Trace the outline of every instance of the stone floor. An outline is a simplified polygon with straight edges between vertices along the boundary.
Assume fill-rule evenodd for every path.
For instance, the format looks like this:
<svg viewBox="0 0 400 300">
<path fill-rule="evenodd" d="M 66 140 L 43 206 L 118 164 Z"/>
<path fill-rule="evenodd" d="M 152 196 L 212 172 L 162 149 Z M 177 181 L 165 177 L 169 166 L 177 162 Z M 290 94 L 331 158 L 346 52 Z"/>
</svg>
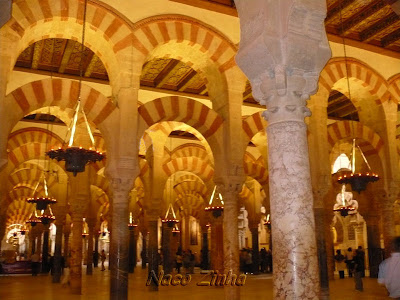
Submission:
<svg viewBox="0 0 400 300">
<path fill-rule="evenodd" d="M 52 299 L 59 300 L 76 300 L 81 299 L 96 300 L 109 299 L 109 271 L 100 272 L 100 269 L 95 269 L 93 276 L 83 276 L 83 296 L 70 295 L 68 286 L 64 288 L 59 284 L 52 284 L 50 275 L 43 275 L 35 277 L 25 275 L 5 276 L 0 276 L 0 299 L 15 300 L 48 300 Z M 152 300 L 179 299 L 202 300 L 223 299 L 223 288 L 219 287 L 209 287 L 197 286 L 195 283 L 201 280 L 201 274 L 196 274 L 192 276 L 192 281 L 185 287 L 180 286 L 174 287 L 160 287 L 158 292 L 150 292 L 146 286 L 147 272 L 137 267 L 134 274 L 130 274 L 129 281 L 129 299 L 147 299 Z M 354 282 L 351 277 L 343 279 L 336 279 L 330 282 L 330 299 L 346 300 L 365 299 L 391 299 L 386 296 L 385 288 L 378 285 L 376 279 L 364 278 L 364 292 L 357 292 L 354 288 Z M 253 299 L 266 300 L 272 299 L 272 279 L 270 275 L 248 275 L 245 284 L 241 289 L 241 300 L 248 300 Z"/>
</svg>

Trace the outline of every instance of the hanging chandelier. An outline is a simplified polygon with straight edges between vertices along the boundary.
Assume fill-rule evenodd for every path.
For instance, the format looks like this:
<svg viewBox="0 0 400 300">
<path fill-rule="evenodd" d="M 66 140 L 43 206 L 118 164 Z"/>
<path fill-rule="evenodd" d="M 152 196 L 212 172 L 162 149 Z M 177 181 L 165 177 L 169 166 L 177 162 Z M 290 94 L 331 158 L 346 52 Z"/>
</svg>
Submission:
<svg viewBox="0 0 400 300">
<path fill-rule="evenodd" d="M 170 203 L 167 211 L 164 218 L 163 217 L 162 222 L 167 224 L 169 226 L 167 227 L 172 227 L 176 224 L 180 222 L 179 221 L 176 217 L 176 215 L 173 208 L 172 204 Z"/>
<path fill-rule="evenodd" d="M 271 228 L 270 214 L 268 214 L 266 218 L 266 219 L 263 224 L 270 230 Z"/>
<path fill-rule="evenodd" d="M 222 214 L 224 208 L 223 206 L 224 204 L 222 196 L 220 193 L 216 193 L 216 186 L 215 186 L 209 202 L 208 206 L 205 207 L 205 211 L 208 212 L 212 212 L 212 215 L 216 218 L 220 217 Z"/>
<path fill-rule="evenodd" d="M 42 209 L 40 217 L 39 215 L 38 218 L 41 222 L 43 225 L 47 225 L 54 221 L 55 220 L 55 216 L 54 216 L 50 206 L 49 205 L 47 210 L 43 210 Z M 49 212 L 46 211 L 48 210 Z"/>
<path fill-rule="evenodd" d="M 65 161 L 65 171 L 72 172 L 75 177 L 80 172 L 84 172 L 87 164 L 103 160 L 105 156 L 102 152 L 96 150 L 94 138 L 85 113 L 81 104 L 81 92 L 83 73 L 84 47 L 85 34 L 86 20 L 87 0 L 85 0 L 83 19 L 82 39 L 81 48 L 80 66 L 79 67 L 80 71 L 78 99 L 74 114 L 70 127 L 68 128 L 67 137 L 70 132 L 70 137 L 67 148 L 64 146 L 57 149 L 52 149 L 46 153 L 50 158 L 58 161 Z M 74 146 L 74 141 L 78 117 L 79 114 L 82 114 L 92 146 L 90 149 L 86 149 L 81 146 Z"/>
<path fill-rule="evenodd" d="M 53 197 L 50 197 L 49 195 L 47 183 L 46 179 L 43 172 L 41 179 L 43 180 L 43 184 L 45 195 L 43 198 L 42 196 L 36 197 L 31 197 L 26 200 L 28 203 L 32 203 L 36 204 L 36 210 L 41 210 L 39 211 L 45 210 L 49 204 L 54 204 L 58 201 Z M 36 185 L 33 191 L 33 195 L 35 194 L 40 183 L 40 179 Z"/>
<path fill-rule="evenodd" d="M 177 224 L 176 223 L 172 230 L 173 235 L 175 236 L 180 233 L 180 231 Z"/>
<path fill-rule="evenodd" d="M 333 211 L 335 212 L 339 212 L 342 217 L 346 217 L 347 216 L 351 213 L 356 211 L 356 207 L 355 207 L 350 203 L 349 202 L 354 199 L 352 199 L 352 193 L 350 193 L 346 192 L 346 187 L 344 183 L 340 194 L 338 194 L 337 201 L 338 203 L 334 205 L 334 207 Z"/>
<path fill-rule="evenodd" d="M 139 225 L 135 222 L 134 222 L 132 214 L 132 212 L 130 212 L 130 214 L 128 226 L 129 230 L 133 230 Z"/>
<path fill-rule="evenodd" d="M 36 212 L 35 214 L 31 214 L 33 215 L 27 220 L 26 219 L 26 223 L 31 225 L 33 227 L 42 222 L 41 221 L 36 215 Z"/>
<path fill-rule="evenodd" d="M 365 190 L 369 182 L 375 182 L 379 180 L 379 176 L 376 174 L 371 172 L 371 168 L 367 160 L 360 147 L 355 143 L 355 139 L 353 139 L 351 159 L 351 173 L 339 177 L 337 181 L 341 184 L 350 184 L 353 191 L 360 192 Z M 369 170 L 369 172 L 363 173 L 360 172 L 356 173 L 355 170 L 355 151 L 356 147 L 360 151 L 361 155 Z"/>
</svg>

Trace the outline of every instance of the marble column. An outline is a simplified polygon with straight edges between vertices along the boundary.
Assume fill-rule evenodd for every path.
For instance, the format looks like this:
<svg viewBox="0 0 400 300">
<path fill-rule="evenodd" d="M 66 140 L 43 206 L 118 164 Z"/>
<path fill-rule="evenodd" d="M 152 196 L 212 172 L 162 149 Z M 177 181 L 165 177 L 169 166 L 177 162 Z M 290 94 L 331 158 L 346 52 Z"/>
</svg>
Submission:
<svg viewBox="0 0 400 300">
<path fill-rule="evenodd" d="M 392 242 L 395 236 L 395 232 L 394 211 L 394 198 L 390 198 L 388 196 L 382 204 L 382 213 L 383 235 L 385 250 L 385 258 L 389 257 L 392 251 Z"/>
<path fill-rule="evenodd" d="M 149 236 L 148 255 L 148 273 L 150 274 L 151 271 L 154 271 L 157 275 L 158 273 L 159 262 L 158 259 L 158 221 L 156 220 L 149 220 L 148 223 Z M 152 291 L 158 291 L 158 287 L 154 284 L 153 280 L 152 283 L 148 288 Z"/>
<path fill-rule="evenodd" d="M 72 213 L 72 239 L 70 253 L 71 253 L 70 262 L 70 286 L 72 294 L 76 294 L 80 295 L 82 292 L 82 242 L 83 220 L 83 212 L 78 210 Z"/>
<path fill-rule="evenodd" d="M 31 245 L 31 255 L 35 253 L 36 251 L 36 234 L 34 233 L 34 229 L 32 228 L 30 233 Z"/>
<path fill-rule="evenodd" d="M 90 222 L 88 222 L 89 228 L 89 235 L 86 237 L 88 241 L 87 254 L 87 267 L 86 274 L 88 275 L 92 275 L 93 273 L 93 244 L 94 236 L 93 238 L 94 230 L 94 224 Z"/>
<path fill-rule="evenodd" d="M 147 256 L 147 231 L 145 230 L 143 231 L 142 232 L 142 251 L 141 255 L 142 263 L 142 269 L 145 269 L 146 267 L 148 254 Z"/>
<path fill-rule="evenodd" d="M 202 226 L 202 240 L 201 259 L 201 268 L 206 270 L 209 269 L 209 262 L 208 235 L 208 227 L 204 226 L 204 229 Z"/>
<path fill-rule="evenodd" d="M 69 241 L 70 231 L 65 231 L 64 234 L 64 246 L 63 253 L 65 265 L 67 265 L 67 263 L 69 263 L 70 254 L 69 251 Z"/>
<path fill-rule="evenodd" d="M 137 236 L 136 232 L 137 228 L 130 228 L 129 233 L 129 273 L 134 273 L 135 265 L 136 267 L 137 255 L 137 249 L 136 251 L 137 243 Z"/>
<path fill-rule="evenodd" d="M 319 74 L 331 55 L 324 27 L 324 21 L 326 14 L 326 2 L 318 0 L 303 1 L 287 0 L 284 5 L 279 1 L 269 1 L 255 0 L 250 7 L 247 0 L 235 0 L 240 19 L 241 35 L 240 48 L 236 56 L 236 62 L 249 79 L 255 99 L 269 109 L 262 114 L 267 119 L 268 159 L 271 217 L 273 232 L 273 291 L 274 299 L 320 299 L 320 286 L 315 228 L 308 147 L 307 142 L 307 127 L 303 119 L 311 114 L 306 106 L 306 100 L 317 91 Z"/>
<path fill-rule="evenodd" d="M 97 268 L 98 266 L 99 258 L 99 235 L 96 230 L 94 233 L 94 250 L 98 257 L 98 258 L 95 262 L 94 260 L 94 268 Z"/>
<path fill-rule="evenodd" d="M 327 262 L 328 256 L 326 248 L 325 229 L 325 208 L 314 208 L 315 223 L 316 231 L 317 249 L 319 268 L 319 275 L 321 287 L 321 299 L 329 299 L 329 282 L 328 267 Z"/>
<path fill-rule="evenodd" d="M 183 250 L 188 250 L 190 247 L 190 215 L 186 214 L 185 213 L 184 222 L 184 231 Z"/>
<path fill-rule="evenodd" d="M 211 266 L 213 270 L 222 273 L 224 272 L 224 264 L 223 231 L 223 223 L 222 216 L 218 217 L 219 218 L 211 217 Z"/>
<path fill-rule="evenodd" d="M 252 239 L 252 255 L 253 269 L 253 273 L 255 274 L 259 274 L 260 257 L 259 256 L 259 237 L 258 226 L 256 227 L 254 226 L 250 228 Z"/>
<path fill-rule="evenodd" d="M 163 226 L 162 235 L 162 241 L 163 261 L 163 268 L 165 273 L 167 274 L 171 274 L 172 272 L 173 265 L 172 264 L 172 255 L 171 248 L 172 230 L 173 228 L 168 226 L 168 224 L 164 223 Z"/>
<path fill-rule="evenodd" d="M 225 184 L 221 190 L 224 202 L 223 223 L 223 253 L 224 273 L 228 275 L 228 272 L 239 275 L 239 244 L 238 221 L 238 213 L 239 209 L 238 204 L 238 194 L 242 187 L 242 182 L 238 181 L 233 178 L 228 178 L 229 181 Z M 224 287 L 224 295 L 226 300 L 235 300 L 240 299 L 240 291 L 238 286 L 228 285 Z"/>
<path fill-rule="evenodd" d="M 62 256 L 62 244 L 63 228 L 64 226 L 62 222 L 57 221 L 56 226 L 56 231 L 55 250 L 53 262 L 53 275 L 52 282 L 55 283 L 59 283 L 61 278 L 62 270 L 61 262 Z"/>
<path fill-rule="evenodd" d="M 128 177 L 122 178 L 114 177 L 112 180 L 112 222 L 111 227 L 112 229 L 110 245 L 111 282 L 110 283 L 110 299 L 117 300 L 127 299 L 128 295 L 128 265 L 129 261 L 128 257 L 129 243 L 128 225 L 129 219 L 129 194 L 134 182 L 133 177 Z"/>
</svg>

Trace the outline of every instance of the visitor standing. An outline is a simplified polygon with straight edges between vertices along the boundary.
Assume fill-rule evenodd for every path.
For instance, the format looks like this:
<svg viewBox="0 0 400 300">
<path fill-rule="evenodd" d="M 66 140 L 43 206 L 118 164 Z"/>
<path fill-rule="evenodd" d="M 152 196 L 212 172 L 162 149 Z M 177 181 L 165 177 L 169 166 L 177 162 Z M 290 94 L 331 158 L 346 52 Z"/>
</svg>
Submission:
<svg viewBox="0 0 400 300">
<path fill-rule="evenodd" d="M 106 254 L 104 250 L 104 248 L 101 253 L 101 271 L 104 271 L 105 269 L 104 263 L 105 263 L 106 258 Z"/>
<path fill-rule="evenodd" d="M 353 277 L 354 261 L 354 255 L 353 251 L 351 247 L 349 247 L 346 254 L 346 261 L 349 277 Z"/>
<path fill-rule="evenodd" d="M 336 268 L 338 271 L 340 279 L 343 279 L 344 277 L 344 276 L 346 265 L 345 260 L 346 262 L 346 257 L 340 252 L 342 251 L 338 249 L 337 251 L 336 249 L 336 254 L 334 257 L 336 264 Z"/>
<path fill-rule="evenodd" d="M 390 297 L 395 299 L 400 300 L 400 237 L 396 237 L 393 241 L 393 251 L 390 257 L 386 259 L 380 264 L 379 269 L 378 282 L 385 285 Z"/>
<path fill-rule="evenodd" d="M 354 263 L 354 272 L 355 288 L 357 291 L 361 291 L 362 292 L 363 290 L 362 273 L 364 269 L 364 261 L 363 263 L 364 257 L 361 252 L 356 252 L 356 254 L 353 259 Z"/>
</svg>

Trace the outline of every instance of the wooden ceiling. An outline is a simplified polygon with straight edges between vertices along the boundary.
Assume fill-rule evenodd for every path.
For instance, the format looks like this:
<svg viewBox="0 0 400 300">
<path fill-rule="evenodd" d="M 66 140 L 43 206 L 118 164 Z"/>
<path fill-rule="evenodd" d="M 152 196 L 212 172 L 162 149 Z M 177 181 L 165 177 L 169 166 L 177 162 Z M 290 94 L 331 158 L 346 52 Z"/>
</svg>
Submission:
<svg viewBox="0 0 400 300">
<path fill-rule="evenodd" d="M 366 45 L 372 45 L 400 53 L 400 18 L 391 6 L 397 0 L 326 0 L 328 8 L 327 18 L 325 22 L 327 33 L 340 39 L 343 37 L 347 40 L 353 40 Z M 80 73 L 81 45 L 78 41 L 62 39 L 45 39 L 32 44 L 20 54 L 15 65 L 15 70 L 29 72 L 51 74 L 59 76 L 78 79 Z M 188 65 L 180 61 L 170 58 L 156 58 L 149 61 L 144 65 L 141 80 L 141 88 L 146 89 L 154 89 L 177 93 L 202 97 L 208 97 L 208 91 L 205 78 Z M 83 53 L 82 74 L 84 80 L 108 83 L 107 71 L 99 57 L 89 49 L 85 47 Z M 335 91 L 330 94 L 328 109 L 328 114 L 331 118 L 346 119 L 358 119 L 355 107 L 351 103 L 343 94 Z M 196 6 L 199 6 L 198 2 L 212 4 L 204 8 L 211 9 L 217 6 L 221 6 L 235 11 L 233 0 L 196 0 Z M 250 105 L 258 105 L 252 96 L 250 83 L 247 82 L 243 98 L 244 103 Z M 195 2 L 186 1 L 190 4 Z"/>
</svg>

